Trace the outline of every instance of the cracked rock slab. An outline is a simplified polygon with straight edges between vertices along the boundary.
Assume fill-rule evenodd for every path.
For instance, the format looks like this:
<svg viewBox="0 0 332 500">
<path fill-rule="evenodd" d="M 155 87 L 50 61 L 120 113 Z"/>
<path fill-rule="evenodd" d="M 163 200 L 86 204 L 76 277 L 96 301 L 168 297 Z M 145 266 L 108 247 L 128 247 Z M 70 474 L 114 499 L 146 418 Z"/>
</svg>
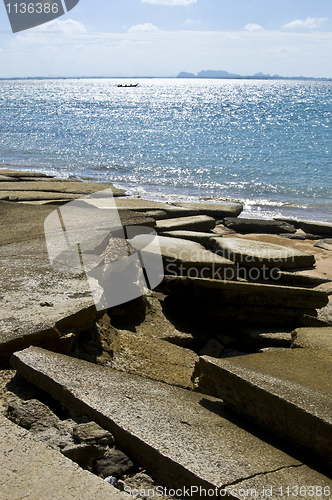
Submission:
<svg viewBox="0 0 332 500">
<path fill-rule="evenodd" d="M 165 276 L 163 282 L 163 292 L 171 297 L 177 306 L 182 308 L 183 314 L 191 314 L 194 309 L 195 314 L 199 314 L 208 319 L 212 318 L 230 322 L 234 325 L 257 326 L 267 328 L 295 328 L 303 325 L 303 318 L 305 314 L 313 317 L 317 316 L 316 310 L 321 308 L 328 304 L 328 297 L 325 292 L 297 287 L 288 287 L 276 285 L 207 279 Z"/>
<path fill-rule="evenodd" d="M 307 253 L 291 248 L 264 242 L 240 238 L 231 238 L 233 237 L 221 238 L 215 237 L 211 242 L 214 246 L 214 251 L 218 254 L 242 265 L 246 267 L 256 267 L 260 268 L 264 267 L 283 269 L 310 268 L 315 264 L 315 256 Z"/>
<path fill-rule="evenodd" d="M 210 277 L 216 277 L 221 280 L 226 278 L 230 274 L 233 278 L 236 274 L 235 266 L 233 262 L 217 255 L 207 250 L 201 245 L 193 241 L 185 240 L 178 238 L 167 237 L 158 235 L 150 244 L 145 235 L 140 235 L 129 240 L 132 246 L 138 250 L 142 250 L 151 258 L 155 255 L 161 254 L 163 261 L 165 274 L 169 274 L 174 276 L 183 275 Z M 157 229 L 159 221 L 157 221 Z"/>
<path fill-rule="evenodd" d="M 163 232 L 175 230 L 183 230 L 192 231 L 207 232 L 215 228 L 216 223 L 214 219 L 205 215 L 198 215 L 196 216 L 186 217 L 182 217 L 171 219 L 161 220 L 157 221 L 156 228 L 158 232 Z"/>
<path fill-rule="evenodd" d="M 31 347 L 12 356 L 12 364 L 26 378 L 45 390 L 65 406 L 88 416 L 112 433 L 121 449 L 140 465 L 153 472 L 155 479 L 166 485 L 177 487 L 181 486 L 224 487 L 249 478 L 288 467 L 299 467 L 302 463 L 245 430 L 245 426 L 238 427 L 225 411 L 222 401 L 155 381 L 119 372 L 35 347 Z"/>
<path fill-rule="evenodd" d="M 212 217 L 216 219 L 221 220 L 227 217 L 237 217 L 243 210 L 243 205 L 238 203 L 192 203 L 180 202 L 174 204 L 177 206 L 189 209 L 197 210 L 198 213 Z"/>
<path fill-rule="evenodd" d="M 306 349 L 285 349 L 228 359 L 217 359 L 209 357 L 200 358 L 194 373 L 197 390 L 223 399 L 224 403 L 235 411 L 278 435 L 311 452 L 327 463 L 332 464 L 332 390 L 330 381 L 332 377 L 332 358 L 329 352 Z"/>
</svg>

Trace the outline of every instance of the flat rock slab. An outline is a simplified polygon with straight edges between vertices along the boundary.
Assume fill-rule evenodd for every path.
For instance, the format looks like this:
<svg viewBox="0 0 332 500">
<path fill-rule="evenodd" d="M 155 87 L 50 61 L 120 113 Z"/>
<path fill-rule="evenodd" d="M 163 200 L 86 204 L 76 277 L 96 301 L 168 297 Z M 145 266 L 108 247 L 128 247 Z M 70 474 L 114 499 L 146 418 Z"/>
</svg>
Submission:
<svg viewBox="0 0 332 500">
<path fill-rule="evenodd" d="M 225 218 L 222 223 L 227 227 L 241 233 L 261 233 L 274 234 L 291 233 L 295 233 L 296 231 L 295 227 L 287 222 L 272 220 L 255 219 L 235 218 Z"/>
<path fill-rule="evenodd" d="M 0 498 L 8 500 L 22 500 L 28 498 L 32 500 L 39 500 L 48 498 L 56 500 L 70 499 L 75 500 L 89 500 L 93 499 L 104 500 L 115 499 L 124 500 L 126 495 L 105 482 L 100 478 L 83 469 L 60 453 L 44 445 L 35 439 L 30 432 L 16 425 L 0 414 L 0 451 L 1 473 L 1 485 Z"/>
<path fill-rule="evenodd" d="M 13 192 L 13 196 L 19 196 L 20 191 L 25 193 L 30 191 L 35 192 L 69 194 L 88 195 L 106 189 L 112 188 L 113 196 L 125 196 L 125 191 L 114 187 L 112 183 L 85 182 L 79 181 L 70 181 L 64 182 L 60 179 L 48 180 L 30 181 L 6 182 L 0 182 L 0 194 L 4 193 Z"/>
<path fill-rule="evenodd" d="M 81 197 L 81 194 L 59 193 L 54 192 L 32 191 L 16 191 L 14 190 L 8 191 L 2 190 L 4 191 L 0 191 L 0 200 L 6 201 L 17 202 L 30 202 L 53 201 L 64 201 L 64 202 L 73 200 Z"/>
<path fill-rule="evenodd" d="M 126 209 L 124 210 L 145 211 L 143 212 L 149 211 L 160 210 L 166 212 L 168 217 L 180 217 L 191 216 L 195 215 L 195 211 L 165 203 L 146 200 L 141 199 L 137 198 L 120 198 L 122 197 L 116 199 L 116 205 L 118 210 Z"/>
<path fill-rule="evenodd" d="M 321 240 L 315 243 L 314 246 L 325 250 L 332 251 L 332 238 L 328 238 L 328 239 Z"/>
<path fill-rule="evenodd" d="M 226 217 L 237 217 L 243 210 L 243 205 L 236 203 L 186 203 L 182 202 L 180 203 L 174 203 L 174 205 L 184 208 L 195 210 L 198 213 L 212 217 L 218 220 L 222 220 Z"/>
<path fill-rule="evenodd" d="M 269 285 L 236 281 L 231 281 L 229 268 L 227 272 L 228 281 L 194 278 L 189 279 L 183 277 L 165 276 L 163 283 L 163 292 L 169 296 L 177 307 L 181 307 L 182 314 L 192 315 L 192 311 L 208 320 L 212 319 L 229 322 L 233 327 L 239 325 L 274 328 L 294 328 L 303 326 L 303 317 L 307 315 L 315 317 L 317 314 L 316 309 L 324 307 L 328 302 L 328 295 L 324 292 L 296 287 L 284 287 L 277 285 Z"/>
<path fill-rule="evenodd" d="M 101 367 L 79 360 L 36 348 L 30 348 L 14 355 L 12 364 L 26 378 L 45 390 L 64 405 L 81 414 L 85 414 L 113 434 L 122 450 L 152 473 L 154 478 L 167 485 L 175 487 L 204 487 L 225 489 L 264 474 L 273 474 L 282 469 L 304 467 L 302 463 L 270 445 L 230 420 L 221 401 L 169 385 Z M 234 491 L 230 498 L 243 498 Z M 320 475 L 312 471 L 313 477 L 318 481 Z"/>
<path fill-rule="evenodd" d="M 54 207 L 22 205 L 8 202 L 0 202 L 1 241 L 0 246 L 0 285 L 1 289 L 0 330 L 0 363 L 6 363 L 14 351 L 32 345 L 43 345 L 49 348 L 64 349 L 63 352 L 68 352 L 67 339 L 61 339 L 69 333 L 74 333 L 87 328 L 98 316 L 87 279 L 81 274 L 60 273 L 50 265 L 44 235 L 44 221 L 54 211 Z M 154 225 L 154 219 L 147 219 L 128 210 L 121 213 L 122 225 Z"/>
<path fill-rule="evenodd" d="M 250 305 L 254 306 L 256 305 L 270 307 L 309 309 L 316 309 L 324 307 L 328 302 L 328 295 L 324 292 L 297 287 L 286 287 L 275 285 L 229 281 L 225 282 L 217 280 L 196 278 L 194 279 L 165 276 L 164 283 L 165 294 L 166 293 L 179 297 L 186 297 L 220 305 L 225 304 Z"/>
<path fill-rule="evenodd" d="M 1 169 L 0 172 L 3 175 L 8 176 L 14 180 L 18 178 L 23 178 L 21 179 L 28 178 L 37 178 L 50 179 L 54 179 L 54 177 L 53 176 L 42 173 L 19 170 L 18 171 L 7 169 Z"/>
<path fill-rule="evenodd" d="M 221 238 L 215 237 L 212 241 L 213 249 L 217 254 L 242 265 L 246 267 L 255 267 L 260 268 L 265 267 L 283 269 L 310 268 L 315 264 L 315 256 L 292 248 L 279 245 L 246 239 L 229 237 Z"/>
<path fill-rule="evenodd" d="M 332 327 L 324 327 L 320 328 L 302 328 L 296 329 L 293 333 L 293 337 L 292 348 L 306 348 L 317 349 L 332 352 Z"/>
<path fill-rule="evenodd" d="M 159 233 L 161 236 L 177 238 L 193 241 L 202 245 L 206 247 L 210 246 L 210 242 L 213 237 L 212 233 L 184 230 L 173 230 L 171 231 L 167 231 Z"/>
<path fill-rule="evenodd" d="M 175 238 L 164 237 L 158 235 L 153 242 L 147 245 L 145 236 L 137 236 L 130 240 L 131 245 L 138 250 L 143 250 L 145 254 L 157 255 L 161 252 L 164 265 L 164 270 L 165 274 L 189 276 L 196 276 L 216 277 L 216 279 L 227 279 L 228 273 L 235 276 L 234 263 L 207 250 L 200 244 L 192 241 Z"/>
<path fill-rule="evenodd" d="M 204 232 L 208 232 L 214 228 L 216 224 L 214 218 L 203 215 L 197 216 L 176 218 L 172 219 L 162 220 L 157 221 L 156 228 L 159 233 L 162 232 L 174 230 L 183 230 Z"/>
<path fill-rule="evenodd" d="M 299 226 L 304 232 L 309 233 L 320 236 L 332 236 L 332 224 L 324 223 L 319 223 L 311 221 L 298 221 Z"/>
<path fill-rule="evenodd" d="M 278 274 L 278 281 L 282 284 L 294 286 L 300 285 L 305 287 L 308 286 L 315 287 L 327 283 L 331 283 L 330 279 L 309 274 L 308 274 L 303 271 L 288 272 L 284 271 L 280 271 Z"/>
<path fill-rule="evenodd" d="M 199 359 L 195 372 L 197 390 L 223 399 L 224 403 L 240 414 L 258 423 L 273 432 L 314 453 L 328 463 L 332 464 L 332 358 L 330 353 L 313 351 L 309 349 L 282 350 L 226 359 L 217 359 L 205 357 Z"/>
</svg>

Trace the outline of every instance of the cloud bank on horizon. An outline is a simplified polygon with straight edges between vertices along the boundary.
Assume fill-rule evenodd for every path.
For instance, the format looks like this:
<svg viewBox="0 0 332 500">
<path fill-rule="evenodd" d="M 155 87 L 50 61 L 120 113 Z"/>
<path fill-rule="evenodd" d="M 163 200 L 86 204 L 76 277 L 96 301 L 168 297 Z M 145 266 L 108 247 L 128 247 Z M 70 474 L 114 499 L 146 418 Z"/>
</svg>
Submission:
<svg viewBox="0 0 332 500">
<path fill-rule="evenodd" d="M 332 63 L 330 55 L 332 48 L 332 2 L 308 0 L 305 4 L 300 0 L 279 0 L 238 0 L 234 2 L 223 0 L 124 0 L 120 3 L 113 0 L 84 1 L 79 3 L 75 9 L 59 19 L 15 35 L 11 33 L 6 18 L 0 14 L 0 77 L 61 76 L 174 76 L 183 71 L 197 73 L 205 69 L 225 70 L 231 73 L 252 75 L 259 72 L 287 76 L 299 76 L 332 77 Z"/>
</svg>

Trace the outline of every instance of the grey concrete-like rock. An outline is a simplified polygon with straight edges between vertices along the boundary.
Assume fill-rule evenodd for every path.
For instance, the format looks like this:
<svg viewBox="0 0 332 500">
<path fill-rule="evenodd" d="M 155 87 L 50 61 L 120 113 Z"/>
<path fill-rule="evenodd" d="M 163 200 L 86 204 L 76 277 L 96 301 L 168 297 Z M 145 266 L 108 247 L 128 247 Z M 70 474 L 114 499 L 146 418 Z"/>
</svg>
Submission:
<svg viewBox="0 0 332 500">
<path fill-rule="evenodd" d="M 222 399 L 226 405 L 242 415 L 258 423 L 273 432 L 312 452 L 328 463 L 332 464 L 332 390 L 330 382 L 332 375 L 332 358 L 330 353 L 308 349 L 286 349 L 228 359 L 218 359 L 206 357 L 200 358 L 194 374 L 197 390 Z"/>
<path fill-rule="evenodd" d="M 298 221 L 299 226 L 304 232 L 309 233 L 320 236 L 326 236 L 331 237 L 332 235 L 332 224 L 313 222 L 315 221 Z"/>
<path fill-rule="evenodd" d="M 190 203 L 181 202 L 173 204 L 183 208 L 192 209 L 203 215 L 206 215 L 214 218 L 218 220 L 222 220 L 226 217 L 237 217 L 243 210 L 243 205 L 236 203 L 229 203 L 225 202 L 215 203 Z"/>
<path fill-rule="evenodd" d="M 147 247 L 146 238 L 140 235 L 129 240 L 132 246 L 138 250 L 143 250 L 146 255 L 150 254 L 152 256 L 161 254 L 163 261 L 165 274 L 176 276 L 213 277 L 217 279 L 227 279 L 228 274 L 234 279 L 236 275 L 235 267 L 234 263 L 207 250 L 201 245 L 192 241 L 159 236 L 151 243 Z"/>
<path fill-rule="evenodd" d="M 19 427 L 0 414 L 0 452 L 1 474 L 1 487 L 0 496 L 5 500 L 22 500 L 28 498 L 32 500 L 50 499 L 59 500 L 67 499 L 74 500 L 89 500 L 93 499 L 104 500 L 114 499 L 123 500 L 128 497 L 89 472 L 83 470 L 59 452 L 47 447 L 36 440 L 30 432 Z"/>
<path fill-rule="evenodd" d="M 323 350 L 332 352 L 332 327 L 312 328 L 302 328 L 296 329 L 293 333 L 293 337 L 292 348 L 307 348 Z"/>
<path fill-rule="evenodd" d="M 288 223 L 282 221 L 270 220 L 256 219 L 234 218 L 225 218 L 222 223 L 227 227 L 241 233 L 265 233 L 270 234 L 293 233 L 297 232 L 294 226 Z"/>
<path fill-rule="evenodd" d="M 159 233 L 160 235 L 161 236 L 178 238 L 186 240 L 193 241 L 202 245 L 205 247 L 209 247 L 209 243 L 212 238 L 213 238 L 213 234 L 211 233 L 200 232 L 196 231 L 179 230 L 175 230 L 173 231 L 167 231 Z"/>
<path fill-rule="evenodd" d="M 231 237 L 221 238 L 215 237 L 211 242 L 213 249 L 217 254 L 242 265 L 246 267 L 255 267 L 260 268 L 264 266 L 271 268 L 287 269 L 306 268 L 312 267 L 315 263 L 315 257 L 305 252 L 299 251 L 291 248 L 264 242 L 240 238 L 235 238 Z"/>
<path fill-rule="evenodd" d="M 161 220 L 157 221 L 156 229 L 159 233 L 168 231 L 177 230 L 185 230 L 191 231 L 206 232 L 214 229 L 215 225 L 215 220 L 211 217 L 203 215 L 187 217 L 182 217 L 171 219 Z"/>
<path fill-rule="evenodd" d="M 143 467 L 153 472 L 155 479 L 166 485 L 180 486 L 225 487 L 256 475 L 267 474 L 284 468 L 301 466 L 301 462 L 289 456 L 245 430 L 245 426 L 239 427 L 229 419 L 222 402 L 196 393 L 98 366 L 59 354 L 52 353 L 36 347 L 32 347 L 14 355 L 12 361 L 13 365 L 24 377 L 46 390 L 63 404 L 82 414 L 86 414 L 113 434 L 122 450 Z"/>
</svg>

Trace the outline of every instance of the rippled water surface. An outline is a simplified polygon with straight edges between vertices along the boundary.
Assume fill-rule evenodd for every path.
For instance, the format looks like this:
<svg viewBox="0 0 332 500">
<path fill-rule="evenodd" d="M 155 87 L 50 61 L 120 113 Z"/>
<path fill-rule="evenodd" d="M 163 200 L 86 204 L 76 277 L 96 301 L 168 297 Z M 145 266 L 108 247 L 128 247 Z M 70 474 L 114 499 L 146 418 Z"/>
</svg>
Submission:
<svg viewBox="0 0 332 500">
<path fill-rule="evenodd" d="M 99 79 L 87 80 L 0 81 L 0 168 L 7 165 L 54 173 L 63 177 L 75 176 L 114 181 L 116 185 L 125 187 L 133 194 L 154 199 L 184 199 L 239 200 L 246 203 L 245 215 L 283 215 L 332 221 L 332 178 L 331 159 L 332 137 L 332 82 L 253 81 L 239 80 L 188 80 L 154 79 L 134 80 L 141 85 L 137 88 L 117 88 L 118 80 Z"/>
</svg>

